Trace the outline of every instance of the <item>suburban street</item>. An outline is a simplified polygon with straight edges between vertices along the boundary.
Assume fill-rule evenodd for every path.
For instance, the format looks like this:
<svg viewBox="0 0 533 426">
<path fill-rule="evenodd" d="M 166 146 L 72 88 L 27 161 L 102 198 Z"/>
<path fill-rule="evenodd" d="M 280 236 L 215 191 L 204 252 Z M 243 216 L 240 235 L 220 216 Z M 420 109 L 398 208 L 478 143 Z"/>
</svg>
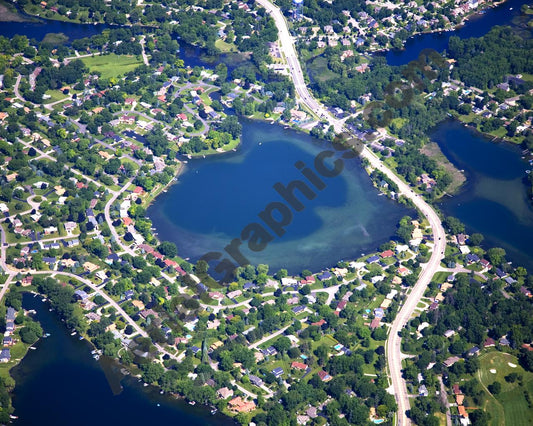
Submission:
<svg viewBox="0 0 533 426">
<path fill-rule="evenodd" d="M 415 285 L 409 294 L 391 326 L 386 346 L 386 353 L 392 385 L 391 389 L 397 401 L 398 408 L 397 425 L 403 425 L 412 424 L 406 414 L 410 407 L 406 385 L 402 377 L 402 365 L 401 338 L 398 334 L 411 317 L 428 284 L 437 270 L 444 255 L 446 244 L 446 235 L 439 217 L 432 207 L 427 203 L 391 170 L 384 165 L 375 154 L 365 146 L 361 154 L 362 157 L 367 159 L 372 167 L 381 171 L 393 182 L 399 187 L 399 193 L 410 200 L 429 222 L 434 236 L 434 245 L 430 260 L 425 264 L 421 265 L 422 270 Z M 284 17 L 280 10 L 267 0 L 256 0 L 259 4 L 265 8 L 274 20 L 279 32 L 280 47 L 289 66 L 291 76 L 301 103 L 305 105 L 320 117 L 326 119 L 339 132 L 344 130 L 342 121 L 331 116 L 324 106 L 311 95 L 306 85 L 297 54 Z"/>
</svg>

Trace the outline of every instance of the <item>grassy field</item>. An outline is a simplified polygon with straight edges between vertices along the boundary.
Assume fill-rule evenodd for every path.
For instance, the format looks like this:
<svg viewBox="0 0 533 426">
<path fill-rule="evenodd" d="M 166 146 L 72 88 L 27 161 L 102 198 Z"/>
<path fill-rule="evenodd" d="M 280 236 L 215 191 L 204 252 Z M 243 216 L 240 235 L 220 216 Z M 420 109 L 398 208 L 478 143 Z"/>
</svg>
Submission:
<svg viewBox="0 0 533 426">
<path fill-rule="evenodd" d="M 339 75 L 331 71 L 328 67 L 327 59 L 323 57 L 316 57 L 312 62 L 308 64 L 308 72 L 313 75 L 315 79 L 323 82 L 338 77 Z"/>
<path fill-rule="evenodd" d="M 121 76 L 142 64 L 142 61 L 134 56 L 110 54 L 109 55 L 105 55 L 82 58 L 82 60 L 86 66 L 90 68 L 91 71 L 100 71 L 102 78 L 109 78 Z"/>
<path fill-rule="evenodd" d="M 497 395 L 491 395 L 484 407 L 492 415 L 491 425 L 510 425 L 517 426 L 533 424 L 533 411 L 529 407 L 524 394 L 526 392 L 533 395 L 533 373 L 526 372 L 518 363 L 517 358 L 509 354 L 498 352 L 490 352 L 480 357 L 481 367 L 478 373 L 478 378 L 484 387 L 486 388 L 495 381 L 501 382 L 502 388 L 501 393 Z M 511 383 L 506 382 L 504 377 L 513 372 L 523 376 L 523 381 L 521 386 L 519 382 Z M 515 367 L 510 366 L 509 363 L 515 365 Z"/>
</svg>

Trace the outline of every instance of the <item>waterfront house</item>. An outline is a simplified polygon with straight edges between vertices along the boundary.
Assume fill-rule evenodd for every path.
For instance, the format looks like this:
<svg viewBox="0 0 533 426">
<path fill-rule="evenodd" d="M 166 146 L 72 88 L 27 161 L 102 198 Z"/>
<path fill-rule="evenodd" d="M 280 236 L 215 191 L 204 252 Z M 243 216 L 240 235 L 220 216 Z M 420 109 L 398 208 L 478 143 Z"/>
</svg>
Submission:
<svg viewBox="0 0 533 426">
<path fill-rule="evenodd" d="M 74 296 L 76 299 L 77 300 L 82 300 L 82 301 L 87 299 L 88 298 L 88 294 L 84 291 L 79 289 L 74 292 Z"/>
<path fill-rule="evenodd" d="M 0 352 L 0 363 L 6 363 L 10 361 L 11 357 L 10 350 L 6 348 Z"/>
<path fill-rule="evenodd" d="M 246 413 L 254 410 L 256 406 L 254 402 L 249 402 L 245 401 L 239 396 L 228 402 L 228 409 L 231 411 L 238 413 Z"/>
<path fill-rule="evenodd" d="M 331 273 L 327 271 L 326 271 L 321 274 L 317 276 L 319 280 L 323 281 L 331 279 L 332 277 Z"/>
<path fill-rule="evenodd" d="M 33 276 L 29 275 L 23 278 L 21 283 L 23 287 L 24 286 L 27 286 L 31 285 L 33 280 Z"/>
<path fill-rule="evenodd" d="M 218 398 L 222 399 L 226 399 L 233 396 L 233 390 L 226 388 L 228 387 L 224 387 L 217 390 L 217 394 Z"/>
</svg>

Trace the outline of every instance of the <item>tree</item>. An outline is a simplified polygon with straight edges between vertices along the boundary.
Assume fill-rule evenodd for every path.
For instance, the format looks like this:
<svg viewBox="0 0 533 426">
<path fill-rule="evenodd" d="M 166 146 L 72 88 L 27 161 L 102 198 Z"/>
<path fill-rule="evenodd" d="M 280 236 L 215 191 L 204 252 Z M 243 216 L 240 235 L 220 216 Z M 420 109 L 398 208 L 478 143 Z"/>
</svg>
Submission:
<svg viewBox="0 0 533 426">
<path fill-rule="evenodd" d="M 174 242 L 164 241 L 159 245 L 158 249 L 160 253 L 168 257 L 173 257 L 177 256 L 178 252 L 177 248 Z"/>
<path fill-rule="evenodd" d="M 165 371 L 162 365 L 158 363 L 152 362 L 142 366 L 143 370 L 142 377 L 145 382 L 150 384 L 157 382 L 161 378 Z"/>
<path fill-rule="evenodd" d="M 501 391 L 502 386 L 500 382 L 496 381 L 494 382 L 488 386 L 488 390 L 494 395 L 498 395 Z"/>
<path fill-rule="evenodd" d="M 491 248 L 487 251 L 487 256 L 490 262 L 494 265 L 500 265 L 504 262 L 505 258 L 506 252 L 503 248 L 495 247 Z"/>
<path fill-rule="evenodd" d="M 279 352 L 284 353 L 290 349 L 291 347 L 291 342 L 289 338 L 285 336 L 281 336 L 283 337 L 278 338 L 276 342 L 273 345 Z"/>
<path fill-rule="evenodd" d="M 482 234 L 478 233 L 475 233 L 471 235 L 469 239 L 469 244 L 473 246 L 479 246 L 482 242 L 484 240 L 484 236 Z"/>
<path fill-rule="evenodd" d="M 31 344 L 35 343 L 39 338 L 42 335 L 43 331 L 41 327 L 38 323 L 34 322 L 30 322 L 29 324 L 24 327 L 20 330 L 20 335 L 21 339 L 24 343 Z"/>
<path fill-rule="evenodd" d="M 489 423 L 490 418 L 491 420 L 491 415 L 487 411 L 479 409 L 476 410 L 469 413 L 469 417 L 471 421 L 473 426 L 487 426 Z"/>
<path fill-rule="evenodd" d="M 465 227 L 463 223 L 458 219 L 454 217 L 450 216 L 449 216 L 445 219 L 444 223 L 450 233 L 454 234 L 454 235 L 462 233 L 465 231 Z"/>
<path fill-rule="evenodd" d="M 276 278 L 280 280 L 283 278 L 287 277 L 288 272 L 287 270 L 282 268 L 275 274 Z"/>
</svg>

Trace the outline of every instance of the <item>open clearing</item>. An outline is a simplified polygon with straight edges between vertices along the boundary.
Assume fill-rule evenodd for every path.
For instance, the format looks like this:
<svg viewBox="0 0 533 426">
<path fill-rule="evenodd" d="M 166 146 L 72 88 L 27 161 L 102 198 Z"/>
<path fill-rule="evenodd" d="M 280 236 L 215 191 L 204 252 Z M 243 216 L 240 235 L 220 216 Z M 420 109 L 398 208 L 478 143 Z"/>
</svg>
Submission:
<svg viewBox="0 0 533 426">
<path fill-rule="evenodd" d="M 525 396 L 528 392 L 531 398 L 533 395 L 533 373 L 527 372 L 519 365 L 516 357 L 506 353 L 494 351 L 480 355 L 480 369 L 477 375 L 482 384 L 486 388 L 497 380 L 502 386 L 502 391 L 497 395 L 488 395 L 488 401 L 484 408 L 489 411 L 492 417 L 490 423 L 495 426 L 506 425 L 520 426 L 533 424 L 533 411 L 529 406 Z M 509 384 L 504 378 L 511 373 L 517 373 L 523 377 L 522 386 L 519 380 Z"/>
<path fill-rule="evenodd" d="M 85 65 L 92 71 L 100 71 L 102 78 L 109 78 L 121 76 L 142 64 L 142 60 L 134 56 L 110 54 L 108 55 L 103 55 L 81 58 Z"/>
</svg>

